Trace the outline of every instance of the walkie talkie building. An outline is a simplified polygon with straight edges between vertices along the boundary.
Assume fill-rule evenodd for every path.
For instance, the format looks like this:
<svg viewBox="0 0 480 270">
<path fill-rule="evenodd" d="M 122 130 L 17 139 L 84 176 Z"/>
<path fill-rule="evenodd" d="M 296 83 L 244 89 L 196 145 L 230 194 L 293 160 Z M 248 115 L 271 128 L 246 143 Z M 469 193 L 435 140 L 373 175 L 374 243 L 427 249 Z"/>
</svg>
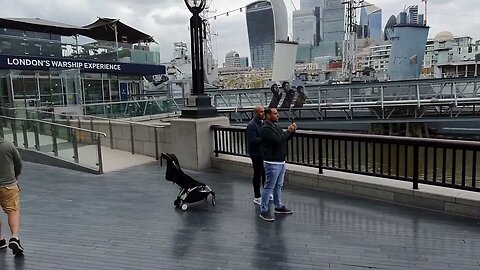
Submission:
<svg viewBox="0 0 480 270">
<path fill-rule="evenodd" d="M 272 0 L 268 1 L 257 1 L 250 4 L 246 7 L 246 17 L 250 51 L 252 68 L 271 68 L 273 64 L 273 58 L 275 47 L 275 41 L 280 40 L 287 40 L 288 36 L 288 19 L 286 7 L 283 0 Z"/>
</svg>

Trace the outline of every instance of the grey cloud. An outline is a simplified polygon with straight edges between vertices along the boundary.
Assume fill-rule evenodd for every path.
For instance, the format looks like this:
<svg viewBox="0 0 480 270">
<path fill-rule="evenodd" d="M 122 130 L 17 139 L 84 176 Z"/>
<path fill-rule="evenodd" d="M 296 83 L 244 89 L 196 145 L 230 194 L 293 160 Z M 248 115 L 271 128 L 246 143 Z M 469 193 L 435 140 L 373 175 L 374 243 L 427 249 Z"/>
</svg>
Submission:
<svg viewBox="0 0 480 270">
<path fill-rule="evenodd" d="M 186 13 L 179 12 L 175 12 L 171 14 L 167 14 L 157 13 L 153 15 L 152 16 L 155 21 L 158 25 L 181 26 L 188 25 L 190 14 Z"/>
<path fill-rule="evenodd" d="M 94 21 L 98 16 L 118 18 L 123 22 L 155 37 L 161 50 L 162 61 L 169 61 L 173 54 L 173 42 L 178 41 L 189 43 L 188 23 L 189 13 L 186 8 L 183 0 L 42 0 L 2 0 L 4 4 L 0 10 L 0 17 L 34 17 L 76 25 L 85 25 Z M 431 0 L 429 4 L 430 37 L 443 30 L 448 30 L 458 36 L 463 35 L 470 35 L 475 38 L 480 38 L 478 31 L 480 7 L 477 0 Z M 243 56 L 249 56 L 248 40 L 244 13 L 234 12 L 228 17 L 223 17 L 212 23 L 213 29 L 219 35 L 213 40 L 214 51 L 220 63 L 223 62 L 225 54 L 232 49 L 237 51 Z M 407 5 L 418 4 L 422 11 L 424 6 L 420 0 L 370 0 L 382 9 L 385 21 L 390 15 L 397 14 Z M 219 13 L 244 6 L 254 0 L 213 0 L 211 8 Z M 293 8 L 290 0 L 284 0 L 290 14 Z M 298 9 L 300 0 L 293 0 Z"/>
</svg>

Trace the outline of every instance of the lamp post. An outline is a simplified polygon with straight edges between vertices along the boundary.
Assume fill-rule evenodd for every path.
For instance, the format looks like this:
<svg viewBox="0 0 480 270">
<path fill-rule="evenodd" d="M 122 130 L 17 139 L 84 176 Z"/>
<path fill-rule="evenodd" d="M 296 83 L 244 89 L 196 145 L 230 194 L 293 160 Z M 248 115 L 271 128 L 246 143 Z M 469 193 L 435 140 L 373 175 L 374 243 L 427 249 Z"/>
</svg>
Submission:
<svg viewBox="0 0 480 270">
<path fill-rule="evenodd" d="M 204 9 L 206 4 L 206 0 L 184 0 L 185 4 L 192 14 L 190 21 L 191 52 L 192 70 L 192 88 L 191 95 L 187 101 L 187 106 L 182 111 L 181 118 L 196 118 L 217 117 L 217 111 L 211 104 L 211 100 L 209 96 L 205 94 L 204 87 L 204 75 L 205 77 L 203 58 L 203 20 L 200 16 L 200 14 Z"/>
</svg>

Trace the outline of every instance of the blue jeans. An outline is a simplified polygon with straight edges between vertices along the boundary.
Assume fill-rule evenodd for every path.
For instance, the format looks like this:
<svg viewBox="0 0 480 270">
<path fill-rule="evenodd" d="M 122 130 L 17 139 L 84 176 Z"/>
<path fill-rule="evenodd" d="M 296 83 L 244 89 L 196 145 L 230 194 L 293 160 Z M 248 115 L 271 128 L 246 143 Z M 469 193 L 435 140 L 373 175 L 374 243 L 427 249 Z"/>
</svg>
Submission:
<svg viewBox="0 0 480 270">
<path fill-rule="evenodd" d="M 264 161 L 265 175 L 265 183 L 264 188 L 262 192 L 262 203 L 260 208 L 261 212 L 267 212 L 269 209 L 269 197 L 273 190 L 274 206 L 279 209 L 282 205 L 281 200 L 281 189 L 283 185 L 285 173 L 286 169 L 285 164 L 271 164 Z"/>
</svg>

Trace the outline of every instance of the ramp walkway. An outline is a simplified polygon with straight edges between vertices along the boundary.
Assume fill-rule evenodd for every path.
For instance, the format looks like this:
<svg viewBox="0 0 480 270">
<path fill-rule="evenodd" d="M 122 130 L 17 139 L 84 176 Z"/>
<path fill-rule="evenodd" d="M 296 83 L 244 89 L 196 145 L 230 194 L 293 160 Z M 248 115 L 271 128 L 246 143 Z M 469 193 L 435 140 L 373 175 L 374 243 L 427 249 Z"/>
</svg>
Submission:
<svg viewBox="0 0 480 270">
<path fill-rule="evenodd" d="M 144 164 L 157 161 L 153 157 L 136 154 L 134 155 L 129 152 L 110 148 L 102 145 L 98 145 L 95 141 L 84 139 L 85 143 L 78 143 L 79 137 L 86 137 L 90 135 L 85 132 L 77 132 L 73 141 L 69 129 L 75 127 L 64 127 L 64 130 L 57 131 L 59 136 L 46 135 L 36 131 L 20 130 L 12 131 L 11 127 L 3 127 L 4 138 L 12 142 L 16 143 L 24 159 L 36 162 L 85 171 L 106 173 Z"/>
<path fill-rule="evenodd" d="M 252 203 L 251 178 L 215 170 L 200 172 L 185 171 L 190 175 L 212 187 L 217 194 L 216 206 L 202 202 L 192 206 L 185 212 L 174 208 L 173 203 L 179 188 L 164 179 L 165 170 L 154 163 L 107 174 L 96 175 L 26 162 L 21 178 L 22 196 L 22 222 L 21 239 L 26 252 L 23 258 L 14 258 L 9 250 L 0 250 L 0 270 L 45 269 L 51 270 L 66 269 L 260 269 L 375 269 L 480 269 L 480 221 L 432 211 L 316 190 L 285 186 L 284 201 L 294 211 L 293 215 L 276 218 L 275 222 L 269 223 L 258 218 L 258 207 Z"/>
</svg>

